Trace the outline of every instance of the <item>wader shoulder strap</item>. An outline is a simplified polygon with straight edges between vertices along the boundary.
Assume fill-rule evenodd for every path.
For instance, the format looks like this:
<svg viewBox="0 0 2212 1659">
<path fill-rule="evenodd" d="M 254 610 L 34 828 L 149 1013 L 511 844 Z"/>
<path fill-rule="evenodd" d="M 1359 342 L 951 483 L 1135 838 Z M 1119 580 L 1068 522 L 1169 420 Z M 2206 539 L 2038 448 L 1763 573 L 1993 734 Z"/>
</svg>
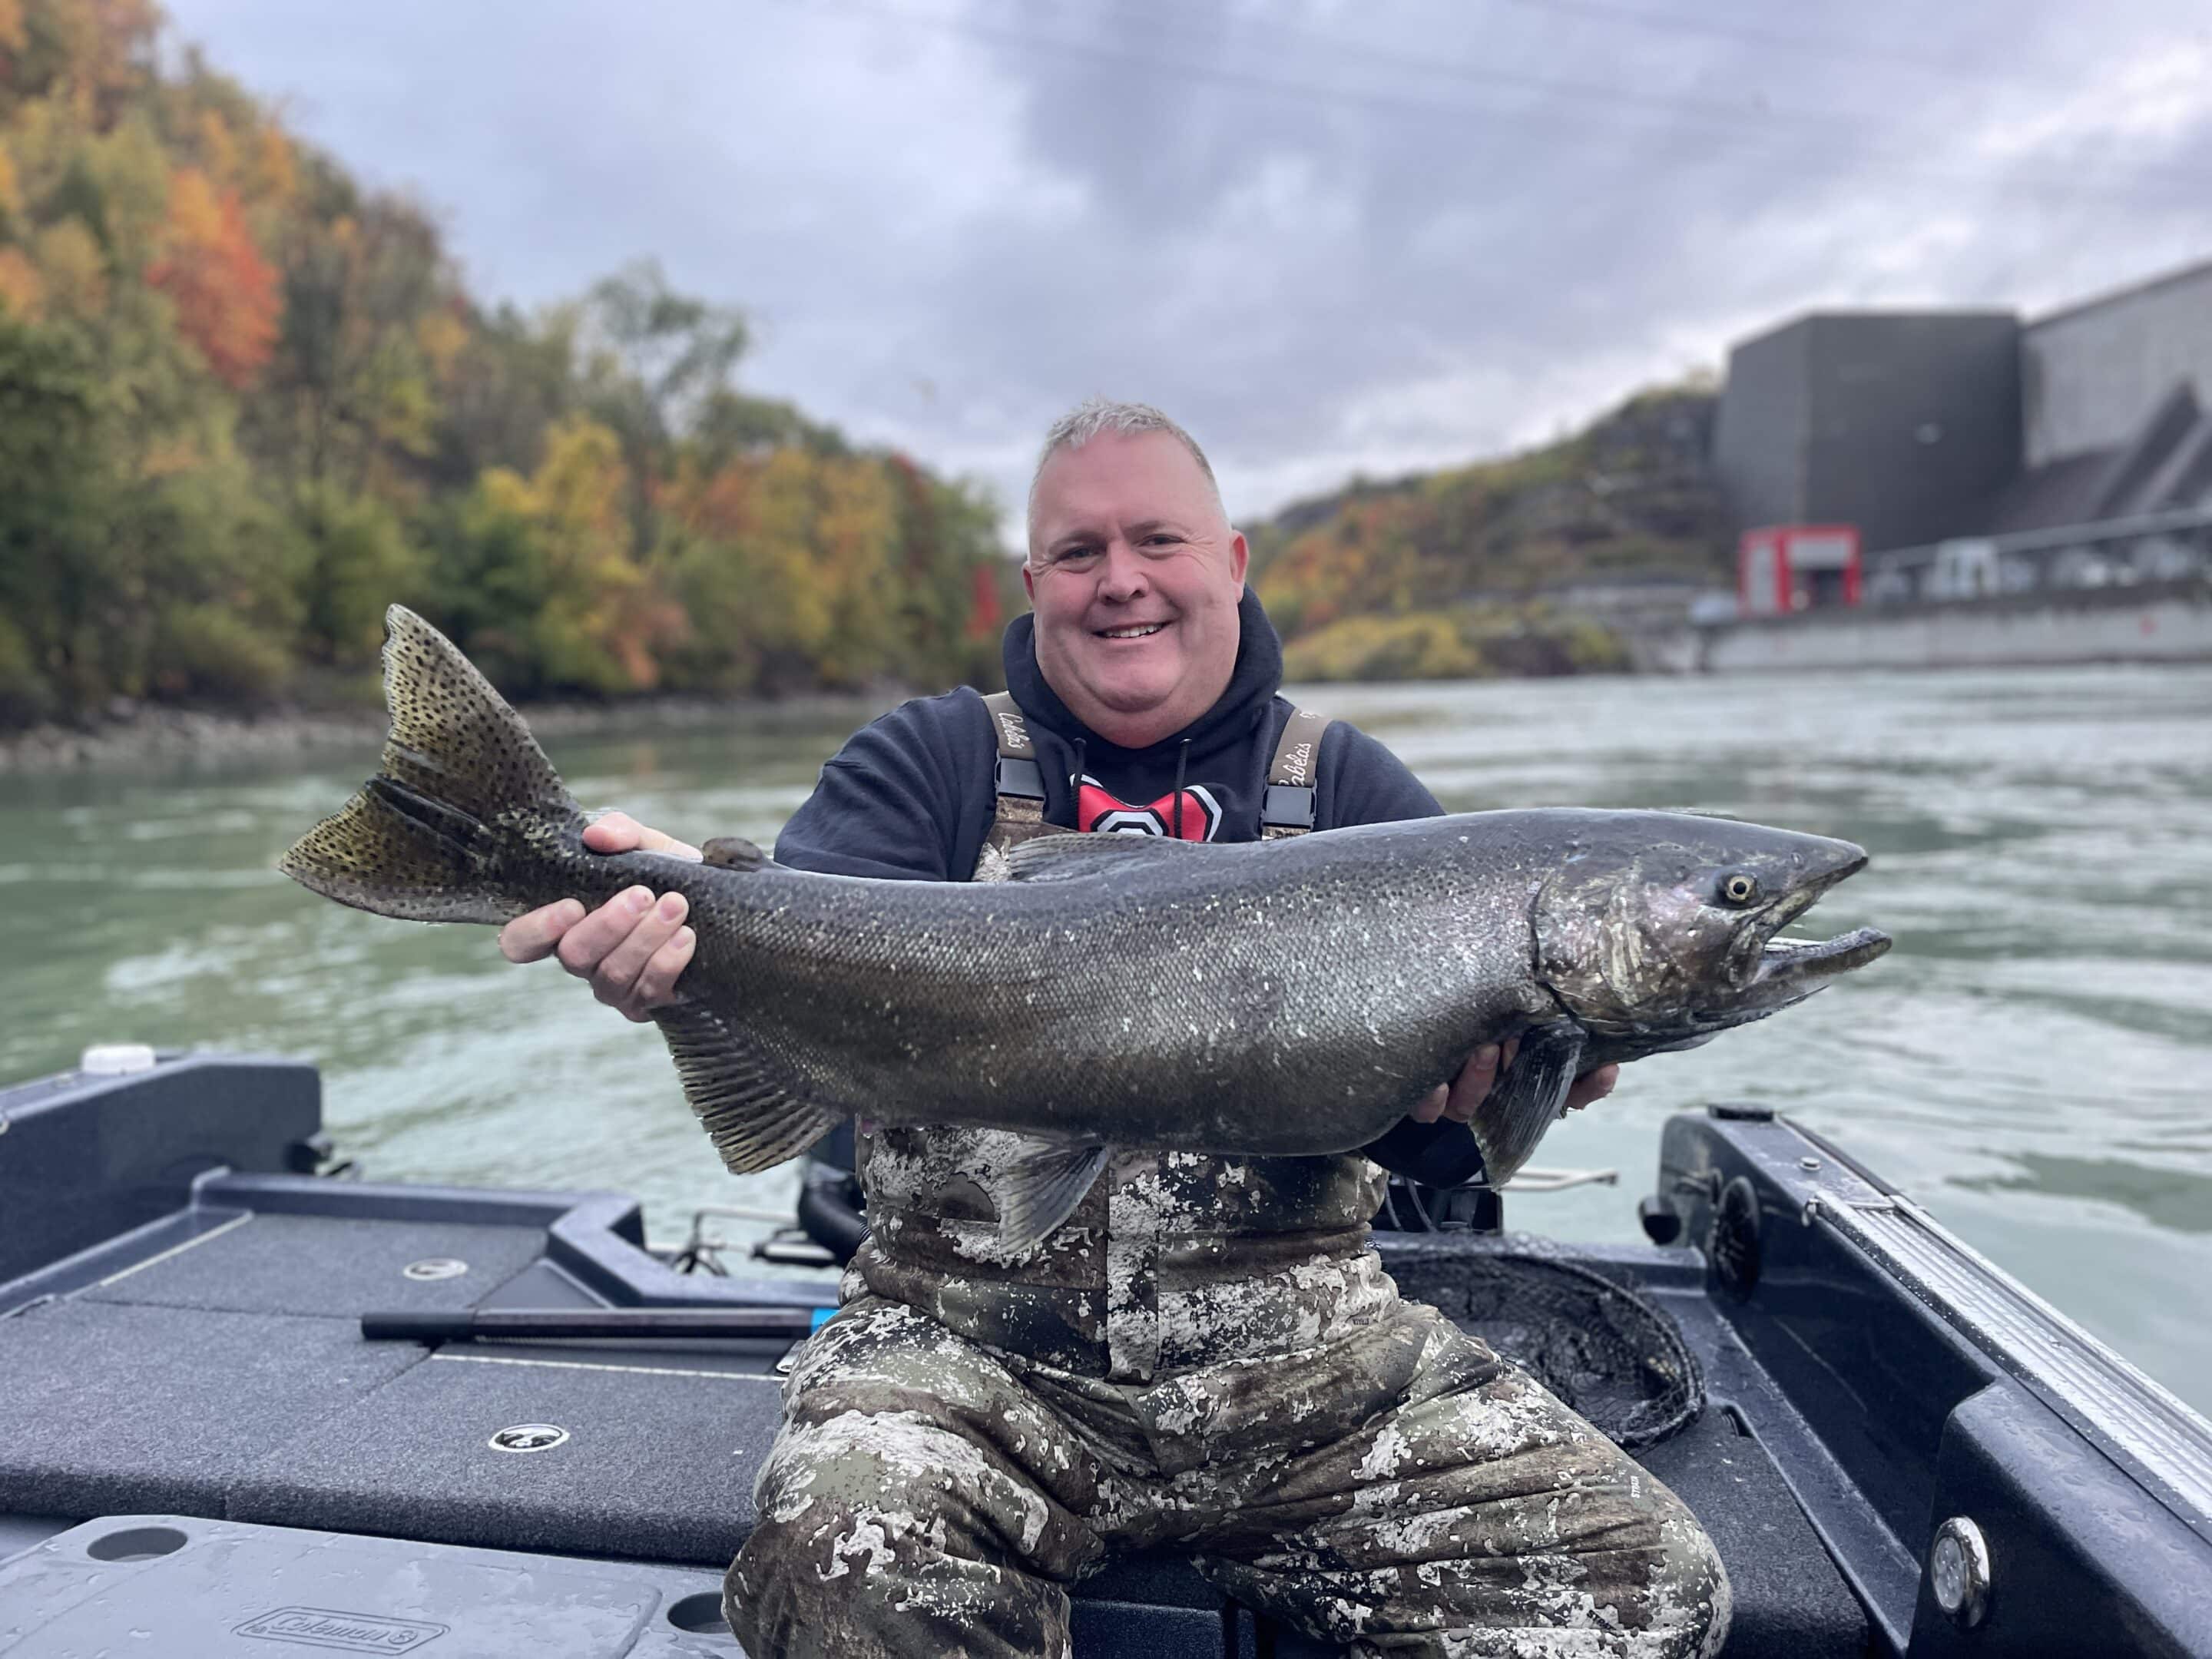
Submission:
<svg viewBox="0 0 2212 1659">
<path fill-rule="evenodd" d="M 1263 839 L 1274 839 L 1306 833 L 1313 828 L 1316 818 L 1316 768 L 1322 736 L 1332 719 L 1302 708 L 1295 708 L 1284 729 L 1272 760 L 1261 815 Z"/>
<path fill-rule="evenodd" d="M 988 694 L 984 700 L 993 722 L 997 741 L 995 792 L 1001 798 L 1010 796 L 1041 802 L 1045 796 L 1042 775 L 1024 715 L 1009 691 Z"/>
</svg>

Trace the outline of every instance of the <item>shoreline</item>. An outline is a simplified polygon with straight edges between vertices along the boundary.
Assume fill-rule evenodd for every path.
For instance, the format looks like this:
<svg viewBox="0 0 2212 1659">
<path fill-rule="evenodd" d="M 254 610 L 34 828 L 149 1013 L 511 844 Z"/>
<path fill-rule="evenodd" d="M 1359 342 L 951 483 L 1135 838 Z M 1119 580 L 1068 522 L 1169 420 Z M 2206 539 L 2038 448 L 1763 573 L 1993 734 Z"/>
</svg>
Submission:
<svg viewBox="0 0 2212 1659">
<path fill-rule="evenodd" d="M 0 732 L 0 777 L 64 775 L 148 768 L 189 769 L 258 763 L 381 744 L 390 726 L 384 708 L 347 709 L 281 707 L 253 713 L 133 702 L 118 708 L 93 726 L 48 724 Z M 781 699 L 674 697 L 612 703 L 554 702 L 520 705 L 516 711 L 540 737 L 590 736 L 648 730 L 694 729 L 737 719 L 760 727 L 848 717 L 856 725 L 908 693 L 890 687 L 869 692 L 808 693 Z"/>
</svg>

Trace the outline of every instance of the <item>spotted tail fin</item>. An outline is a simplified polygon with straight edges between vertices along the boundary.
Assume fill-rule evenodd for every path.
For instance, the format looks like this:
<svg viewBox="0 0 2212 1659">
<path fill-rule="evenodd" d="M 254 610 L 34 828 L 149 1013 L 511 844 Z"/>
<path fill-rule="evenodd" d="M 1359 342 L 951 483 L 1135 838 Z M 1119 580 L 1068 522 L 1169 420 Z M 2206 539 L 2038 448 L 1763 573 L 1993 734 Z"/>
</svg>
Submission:
<svg viewBox="0 0 2212 1659">
<path fill-rule="evenodd" d="M 414 613 L 396 605 L 388 610 L 382 665 L 392 726 L 379 772 L 335 814 L 308 832 L 281 858 L 278 869 L 313 890 L 349 906 L 403 919 L 500 923 L 530 907 L 507 879 L 518 824 L 581 822 L 580 810 L 520 718 L 451 641 Z"/>
</svg>

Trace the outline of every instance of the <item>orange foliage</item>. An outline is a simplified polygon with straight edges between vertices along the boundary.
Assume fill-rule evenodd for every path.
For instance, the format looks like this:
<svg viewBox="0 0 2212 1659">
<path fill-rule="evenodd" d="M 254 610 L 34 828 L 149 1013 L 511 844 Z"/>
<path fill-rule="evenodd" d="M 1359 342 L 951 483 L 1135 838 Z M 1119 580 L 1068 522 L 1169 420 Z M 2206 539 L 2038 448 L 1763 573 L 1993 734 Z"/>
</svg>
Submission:
<svg viewBox="0 0 2212 1659">
<path fill-rule="evenodd" d="M 177 307 L 179 327 L 223 383 L 240 391 L 251 385 L 274 349 L 282 308 L 277 273 L 254 245 L 235 192 L 218 193 L 204 172 L 187 166 L 172 174 L 162 254 L 146 272 L 147 283 L 167 294 Z"/>
<path fill-rule="evenodd" d="M 994 570 L 987 564 L 978 564 L 973 570 L 970 605 L 965 631 L 967 639 L 979 641 L 995 637 L 1002 626 L 1002 615 Z"/>
<path fill-rule="evenodd" d="M 237 143 L 222 113 L 211 107 L 198 111 L 195 123 L 197 143 L 201 166 L 214 184 L 224 189 L 236 188 L 239 171 L 239 154 Z"/>
<path fill-rule="evenodd" d="M 37 270 L 20 249 L 0 247 L 0 307 L 22 319 L 34 320 L 41 315 L 45 294 L 44 282 Z"/>
<path fill-rule="evenodd" d="M 294 148 L 280 130 L 272 125 L 260 130 L 250 172 L 252 188 L 262 198 L 280 204 L 289 202 L 297 186 L 298 163 Z"/>
<path fill-rule="evenodd" d="M 751 501 L 757 466 L 745 460 L 732 460 L 709 473 L 687 455 L 665 494 L 662 504 L 676 520 L 692 533 L 723 541 L 737 541 L 753 529 Z"/>
</svg>

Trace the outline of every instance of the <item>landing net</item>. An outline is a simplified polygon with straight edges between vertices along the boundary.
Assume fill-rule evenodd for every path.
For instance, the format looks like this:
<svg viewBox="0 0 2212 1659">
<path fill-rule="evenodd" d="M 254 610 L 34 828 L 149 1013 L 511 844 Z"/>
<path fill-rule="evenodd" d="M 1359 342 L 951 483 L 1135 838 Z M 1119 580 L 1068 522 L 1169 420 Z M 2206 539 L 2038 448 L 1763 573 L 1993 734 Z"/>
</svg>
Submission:
<svg viewBox="0 0 2212 1659">
<path fill-rule="evenodd" d="M 1695 1419 L 1705 1403 L 1702 1370 L 1671 1315 L 1644 1295 L 1562 1255 L 1559 1248 L 1528 1235 L 1455 1235 L 1449 1243 L 1429 1238 L 1401 1243 L 1378 1236 L 1384 1264 L 1407 1298 L 1427 1302 L 1534 1376 L 1562 1401 L 1628 1451 L 1662 1441 Z"/>
</svg>

